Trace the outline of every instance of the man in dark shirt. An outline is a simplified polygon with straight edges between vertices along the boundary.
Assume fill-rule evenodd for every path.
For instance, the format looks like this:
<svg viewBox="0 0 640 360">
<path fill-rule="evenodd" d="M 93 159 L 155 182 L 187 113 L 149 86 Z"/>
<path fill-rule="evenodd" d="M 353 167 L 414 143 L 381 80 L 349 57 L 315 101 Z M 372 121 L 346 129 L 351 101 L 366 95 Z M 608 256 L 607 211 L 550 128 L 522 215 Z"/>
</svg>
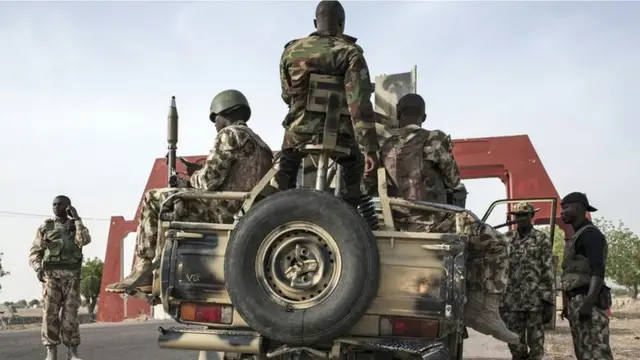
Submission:
<svg viewBox="0 0 640 360">
<path fill-rule="evenodd" d="M 571 329 L 575 353 L 578 360 L 614 360 L 609 343 L 609 321 L 606 312 L 610 306 L 610 294 L 609 289 L 604 283 L 607 253 L 607 245 L 605 237 L 600 230 L 587 219 L 586 212 L 594 212 L 598 210 L 590 205 L 585 194 L 574 191 L 563 198 L 561 204 L 562 210 L 561 215 L 563 222 L 571 225 L 576 234 L 565 244 L 564 258 L 562 266 L 563 308 L 561 315 L 562 319 L 568 319 Z"/>
</svg>

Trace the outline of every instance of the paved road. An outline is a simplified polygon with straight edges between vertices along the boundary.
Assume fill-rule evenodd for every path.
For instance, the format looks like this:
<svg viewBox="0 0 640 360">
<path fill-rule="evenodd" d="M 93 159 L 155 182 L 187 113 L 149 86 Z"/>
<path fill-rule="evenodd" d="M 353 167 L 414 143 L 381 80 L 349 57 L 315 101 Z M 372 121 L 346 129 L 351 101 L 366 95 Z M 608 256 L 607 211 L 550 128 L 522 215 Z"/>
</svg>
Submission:
<svg viewBox="0 0 640 360">
<path fill-rule="evenodd" d="M 83 325 L 81 331 L 83 344 L 80 348 L 82 360 L 198 360 L 198 353 L 194 351 L 180 351 L 159 349 L 156 343 L 158 326 L 171 324 L 171 322 L 161 321 L 150 321 L 143 323 L 98 324 Z M 40 342 L 39 329 L 29 329 L 25 330 L 0 332 L 0 359 L 15 360 L 44 360 L 45 351 Z M 507 347 L 489 337 L 471 331 L 470 336 L 465 343 L 465 359 L 484 360 L 498 360 L 509 359 Z M 63 346 L 59 351 L 59 359 L 66 359 L 66 350 Z"/>
</svg>

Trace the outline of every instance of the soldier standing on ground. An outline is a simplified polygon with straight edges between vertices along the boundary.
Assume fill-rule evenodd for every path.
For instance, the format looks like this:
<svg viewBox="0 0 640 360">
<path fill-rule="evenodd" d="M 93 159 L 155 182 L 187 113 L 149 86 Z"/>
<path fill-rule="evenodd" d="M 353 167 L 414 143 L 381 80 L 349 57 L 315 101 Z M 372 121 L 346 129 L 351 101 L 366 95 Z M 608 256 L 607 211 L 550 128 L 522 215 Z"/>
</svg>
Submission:
<svg viewBox="0 0 640 360">
<path fill-rule="evenodd" d="M 554 317 L 554 307 L 555 297 L 553 284 L 555 280 L 553 268 L 553 257 L 551 240 L 547 234 L 534 228 L 532 222 L 533 216 L 539 209 L 534 208 L 532 204 L 524 202 L 515 205 L 510 214 L 514 215 L 517 222 L 517 228 L 507 233 L 507 237 L 511 240 L 511 249 L 509 257 L 509 273 L 508 288 L 501 301 L 500 313 L 508 328 L 520 336 L 520 344 L 508 344 L 513 360 L 542 360 L 544 355 L 544 326 Z"/>
<path fill-rule="evenodd" d="M 293 40 L 287 44 L 281 57 L 280 68 L 282 99 L 290 108 L 283 124 L 285 131 L 281 156 L 277 166 L 281 175 L 286 175 L 287 179 L 277 176 L 275 183 L 279 189 L 295 188 L 298 172 L 303 155 L 299 150 L 305 145 L 321 141 L 326 113 L 308 109 L 310 104 L 319 104 L 328 99 L 318 99 L 311 94 L 310 83 L 312 74 L 331 76 L 335 80 L 331 83 L 321 84 L 323 88 L 337 84 L 341 85 L 329 87 L 335 93 L 342 93 L 344 101 L 341 105 L 337 144 L 350 149 L 350 155 L 337 158 L 337 162 L 344 167 L 345 186 L 346 190 L 345 200 L 356 208 L 360 201 L 360 183 L 364 172 L 368 174 L 374 173 L 378 166 L 378 141 L 375 129 L 374 113 L 370 98 L 373 91 L 367 64 L 364 57 L 362 48 L 355 44 L 356 39 L 344 34 L 345 14 L 342 5 L 337 1 L 321 1 L 317 6 L 314 24 L 317 31 L 304 38 Z M 365 154 L 364 160 L 358 144 L 362 147 Z"/>
<path fill-rule="evenodd" d="M 152 293 L 153 275 L 150 270 L 152 263 L 160 258 L 164 243 L 158 243 L 158 217 L 162 203 L 171 195 L 195 189 L 207 191 L 251 191 L 273 165 L 273 154 L 268 145 L 254 132 L 246 124 L 251 115 L 251 109 L 245 96 L 237 90 L 225 90 L 214 97 L 211 104 L 209 119 L 214 123 L 218 132 L 214 145 L 203 166 L 188 162 L 181 158 L 187 169 L 191 189 L 183 188 L 150 189 L 144 196 L 136 240 L 136 252 L 137 262 L 134 271 L 121 282 L 107 285 L 106 292 L 123 293 L 136 282 L 136 289 L 147 294 Z M 181 221 L 220 223 L 232 223 L 243 202 L 236 200 L 195 199 L 185 202 L 183 213 L 177 216 Z"/>
<path fill-rule="evenodd" d="M 448 203 L 448 196 L 461 191 L 466 195 L 466 190 L 461 183 L 459 169 L 452 152 L 453 148 L 450 136 L 439 130 L 427 130 L 420 127 L 426 119 L 425 101 L 419 94 L 408 94 L 399 99 L 397 106 L 398 129 L 388 129 L 389 134 L 380 151 L 382 162 L 390 179 L 388 186 L 389 196 L 419 201 L 427 201 L 444 204 Z M 519 343 L 519 336 L 508 329 L 499 314 L 499 300 L 506 290 L 508 259 L 508 241 L 502 234 L 484 223 L 478 224 L 475 218 L 466 213 L 461 213 L 460 232 L 471 236 L 467 262 L 467 271 L 468 277 L 466 281 L 468 301 L 464 310 L 464 320 L 466 325 L 484 334 L 491 335 L 501 341 L 509 343 Z M 456 219 L 451 213 L 418 211 L 401 208 L 393 208 L 394 221 L 399 229 L 406 231 L 423 232 L 456 233 Z M 370 187 L 374 181 L 370 182 L 365 178 L 365 187 Z"/>
<path fill-rule="evenodd" d="M 53 211 L 55 218 L 47 219 L 38 229 L 29 254 L 29 263 L 36 273 L 39 281 L 43 283 L 43 318 L 41 334 L 42 341 L 47 350 L 46 360 L 57 360 L 57 346 L 62 342 L 68 349 L 67 360 L 79 360 L 77 351 L 81 341 L 79 331 L 78 310 L 81 304 L 80 290 L 81 272 L 83 257 L 82 248 L 91 242 L 90 232 L 84 225 L 76 210 L 67 196 L 61 195 L 53 199 Z"/>
<path fill-rule="evenodd" d="M 586 212 L 594 212 L 598 210 L 590 205 L 585 193 L 573 192 L 563 198 L 561 204 L 562 210 L 561 215 L 563 222 L 570 224 L 575 232 L 574 236 L 565 244 L 564 256 L 561 279 L 563 290 L 563 309 L 560 317 L 568 320 L 570 324 L 576 358 L 580 360 L 614 360 L 609 343 L 610 333 L 607 311 L 611 305 L 611 298 L 610 289 L 604 284 L 608 246 L 605 237 L 600 230 L 587 219 Z"/>
</svg>

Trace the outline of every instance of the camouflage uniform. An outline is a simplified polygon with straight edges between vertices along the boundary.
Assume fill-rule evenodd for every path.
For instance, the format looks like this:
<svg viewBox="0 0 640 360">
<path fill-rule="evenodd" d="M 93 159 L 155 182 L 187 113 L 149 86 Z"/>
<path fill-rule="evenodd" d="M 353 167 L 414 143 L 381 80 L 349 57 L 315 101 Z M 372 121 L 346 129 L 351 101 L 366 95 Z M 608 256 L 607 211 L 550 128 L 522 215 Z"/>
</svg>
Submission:
<svg viewBox="0 0 640 360">
<path fill-rule="evenodd" d="M 272 166 L 273 154 L 268 145 L 242 121 L 236 122 L 220 130 L 216 138 L 214 147 L 206 159 L 203 167 L 192 174 L 189 181 L 193 189 L 208 191 L 251 191 Z M 135 271 L 120 283 L 107 285 L 106 290 L 112 292 L 123 292 L 138 278 L 145 274 L 146 280 L 136 289 L 149 294 L 152 290 L 152 285 L 147 270 L 152 262 L 161 256 L 164 243 L 157 243 L 158 215 L 163 201 L 171 195 L 180 192 L 194 191 L 192 189 L 176 188 L 152 189 L 146 193 L 143 199 L 141 214 L 137 232 L 135 253 L 138 260 Z M 221 200 L 199 199 L 186 201 L 175 215 L 177 220 L 196 222 L 229 223 L 233 222 L 235 213 L 239 211 L 243 202 L 238 200 Z M 246 103 L 245 96 L 236 91 L 242 99 Z M 216 97 L 212 105 L 213 112 Z M 175 202 L 167 206 L 176 206 Z"/>
<path fill-rule="evenodd" d="M 588 321 L 580 320 L 578 310 L 587 295 L 578 295 L 570 299 L 568 308 L 569 320 L 574 346 L 575 353 L 578 360 L 613 360 L 613 357 L 609 341 L 610 335 L 609 318 L 605 310 L 601 309 L 596 306 L 593 307 L 591 317 Z"/>
<path fill-rule="evenodd" d="M 610 344 L 610 336 L 609 319 L 601 304 L 594 305 L 588 320 L 580 319 L 579 309 L 585 300 L 587 290 L 590 285 L 592 269 L 588 258 L 576 252 L 576 244 L 579 238 L 587 246 L 594 246 L 596 241 L 603 242 L 603 256 L 606 263 L 608 248 L 603 234 L 591 222 L 586 222 L 565 245 L 563 264 L 563 272 L 561 278 L 564 294 L 578 292 L 569 296 L 568 310 L 568 319 L 571 330 L 576 358 L 580 360 L 613 360 Z M 606 291 L 604 283 L 601 292 Z M 596 211 L 592 207 L 589 211 Z"/>
<path fill-rule="evenodd" d="M 508 288 L 502 299 L 500 308 L 502 317 L 509 329 L 520 335 L 521 344 L 509 345 L 513 360 L 542 360 L 544 353 L 544 309 L 555 302 L 554 283 L 552 244 L 548 234 L 530 227 L 526 233 L 516 230 L 509 231 L 506 235 L 510 240 L 509 273 Z M 519 203 L 514 207 L 513 214 L 533 214 L 536 210 L 530 203 Z"/>
<path fill-rule="evenodd" d="M 498 312 L 498 298 L 506 291 L 508 263 L 508 242 L 505 236 L 488 225 L 478 223 L 475 217 L 468 213 L 463 213 L 456 230 L 454 214 L 418 211 L 401 208 L 393 208 L 394 221 L 400 230 L 419 232 L 461 233 L 471 236 L 467 262 L 467 278 L 466 283 L 469 300 L 465 310 L 465 323 L 480 332 L 492 335 L 501 341 L 517 343 L 518 339 L 517 335 L 509 331 L 500 319 Z M 450 137 L 440 130 L 426 130 L 417 125 L 410 125 L 395 129 L 387 129 L 389 135 L 381 147 L 381 160 L 390 178 L 391 183 L 388 189 L 388 196 L 447 204 L 447 194 L 452 192 L 461 185 L 459 170 L 452 153 L 453 146 Z"/>
<path fill-rule="evenodd" d="M 217 136 L 215 146 L 206 159 L 203 168 L 194 172 L 189 181 L 194 189 L 209 191 L 251 191 L 256 184 L 272 166 L 272 153 L 267 144 L 242 121 L 239 121 L 221 130 Z M 174 188 L 150 189 L 143 198 L 142 208 L 137 232 L 136 249 L 136 257 L 151 261 L 161 252 L 165 244 L 157 244 L 158 218 L 161 205 L 164 200 L 175 193 L 193 191 L 192 189 Z M 187 201 L 184 205 L 183 215 L 177 220 L 195 222 L 224 223 L 233 223 L 235 214 L 240 210 L 243 201 L 235 200 L 221 200 L 200 199 Z"/>
<path fill-rule="evenodd" d="M 64 221 L 57 218 L 46 219 L 44 224 L 39 227 L 29 253 L 29 264 L 37 273 L 44 271 L 42 290 L 43 294 L 43 319 L 41 333 L 42 343 L 49 348 L 54 348 L 62 342 L 66 346 L 70 349 L 69 359 L 77 359 L 77 347 L 81 342 L 80 338 L 78 316 L 78 310 L 81 304 L 80 287 L 82 260 L 82 248 L 91 242 L 91 237 L 89 231 L 83 224 L 81 219 L 68 219 Z"/>
<path fill-rule="evenodd" d="M 331 88 L 332 92 L 342 94 L 343 103 L 340 110 L 340 120 L 337 145 L 351 149 L 351 154 L 335 160 L 344 167 L 346 200 L 353 205 L 357 206 L 360 196 L 360 182 L 364 169 L 364 159 L 358 145 L 366 152 L 376 152 L 378 148 L 373 109 L 370 99 L 373 90 L 371 84 L 368 67 L 361 48 L 355 44 L 356 39 L 345 35 L 334 35 L 315 31 L 307 37 L 294 40 L 286 44 L 280 63 L 280 75 L 283 101 L 290 107 L 283 124 L 286 129 L 282 146 L 282 156 L 278 165 L 280 172 L 288 177 L 288 182 L 281 178 L 277 180 L 277 186 L 282 189 L 295 187 L 299 167 L 303 156 L 299 150 L 305 145 L 322 141 L 326 112 L 319 111 L 309 104 L 317 105 L 328 99 L 315 98 L 310 87 L 312 74 L 333 76 L 336 82 L 345 85 Z"/>
</svg>

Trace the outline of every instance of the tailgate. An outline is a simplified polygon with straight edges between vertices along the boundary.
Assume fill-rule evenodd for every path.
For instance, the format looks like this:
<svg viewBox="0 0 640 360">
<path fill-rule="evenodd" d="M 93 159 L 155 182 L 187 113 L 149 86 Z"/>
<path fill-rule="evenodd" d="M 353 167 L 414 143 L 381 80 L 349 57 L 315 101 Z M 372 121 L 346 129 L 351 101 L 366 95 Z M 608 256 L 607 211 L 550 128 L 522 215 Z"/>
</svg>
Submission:
<svg viewBox="0 0 640 360">
<path fill-rule="evenodd" d="M 464 302 L 458 294 L 464 294 L 464 261 L 466 245 L 466 238 L 451 234 L 437 234 L 402 232 L 388 232 L 380 231 L 375 233 L 379 248 L 381 268 L 381 280 L 379 292 L 367 313 L 373 315 L 424 317 L 438 317 L 451 318 L 455 309 L 460 309 Z"/>
</svg>

